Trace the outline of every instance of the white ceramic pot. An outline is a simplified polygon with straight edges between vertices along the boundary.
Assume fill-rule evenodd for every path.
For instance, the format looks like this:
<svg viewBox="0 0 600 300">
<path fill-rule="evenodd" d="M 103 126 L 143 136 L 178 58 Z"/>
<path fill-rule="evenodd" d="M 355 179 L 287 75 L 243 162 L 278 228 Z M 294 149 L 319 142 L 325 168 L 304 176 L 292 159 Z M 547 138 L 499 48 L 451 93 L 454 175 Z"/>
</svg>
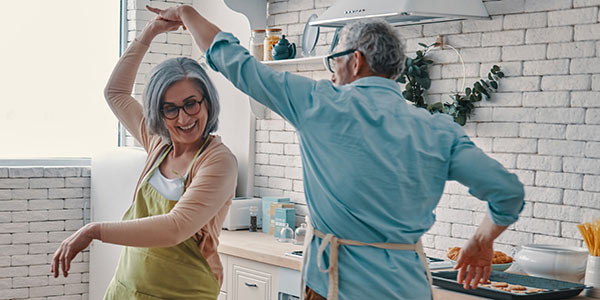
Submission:
<svg viewBox="0 0 600 300">
<path fill-rule="evenodd" d="M 587 286 L 594 287 L 585 290 L 584 295 L 588 297 L 596 298 L 600 298 L 600 256 L 589 256 L 587 264 L 586 272 L 585 277 L 585 285 Z"/>
<path fill-rule="evenodd" d="M 585 275 L 586 265 L 588 253 L 586 249 L 577 247 L 542 244 L 532 244 L 523 246 L 515 256 L 515 259 L 518 264 L 528 275 L 566 281 L 577 282 L 581 282 Z"/>
</svg>

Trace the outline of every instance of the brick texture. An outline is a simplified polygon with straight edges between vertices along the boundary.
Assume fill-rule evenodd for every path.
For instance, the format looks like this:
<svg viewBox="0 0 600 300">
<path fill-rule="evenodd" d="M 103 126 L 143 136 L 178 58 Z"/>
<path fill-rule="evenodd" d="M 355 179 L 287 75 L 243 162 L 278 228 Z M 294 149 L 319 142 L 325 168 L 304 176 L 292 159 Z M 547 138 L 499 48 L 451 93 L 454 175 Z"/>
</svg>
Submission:
<svg viewBox="0 0 600 300">
<path fill-rule="evenodd" d="M 88 299 L 88 270 L 89 257 L 86 250 L 75 258 L 74 263 L 85 265 L 83 267 L 73 268 L 67 279 L 58 280 L 51 277 L 49 273 L 49 260 L 64 238 L 74 232 L 64 230 L 76 230 L 82 227 L 82 205 L 75 210 L 65 206 L 65 197 L 69 197 L 68 202 L 89 202 L 89 193 L 83 194 L 83 188 L 89 188 L 90 176 L 89 167 L 8 167 L 6 169 L 8 177 L 0 180 L 0 299 Z M 65 228 L 65 222 L 78 221 L 76 228 Z"/>
</svg>

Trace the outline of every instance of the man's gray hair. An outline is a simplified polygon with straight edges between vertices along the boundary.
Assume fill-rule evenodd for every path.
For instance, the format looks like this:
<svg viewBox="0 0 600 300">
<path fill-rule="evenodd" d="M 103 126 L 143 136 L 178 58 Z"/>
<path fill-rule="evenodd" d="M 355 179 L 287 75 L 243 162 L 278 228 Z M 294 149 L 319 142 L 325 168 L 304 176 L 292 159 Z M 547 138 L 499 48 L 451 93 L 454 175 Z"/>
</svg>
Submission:
<svg viewBox="0 0 600 300">
<path fill-rule="evenodd" d="M 366 21 L 360 20 L 348 24 L 341 30 L 340 34 L 341 40 L 340 46 L 345 47 L 339 51 L 350 49 L 356 49 L 362 53 L 365 57 L 369 67 L 373 73 L 385 75 L 392 79 L 396 79 L 403 69 L 405 60 L 404 50 L 404 46 L 398 34 L 390 24 L 382 20 L 374 20 Z"/>
<path fill-rule="evenodd" d="M 157 134 L 162 137 L 163 141 L 167 143 L 171 142 L 170 135 L 166 127 L 163 115 L 161 111 L 164 103 L 164 96 L 168 88 L 177 82 L 187 79 L 192 80 L 198 90 L 203 96 L 207 105 L 208 115 L 207 123 L 202 136 L 205 138 L 211 133 L 217 130 L 218 126 L 218 117 L 220 109 L 217 92 L 212 82 L 205 71 L 199 63 L 192 59 L 183 57 L 179 57 L 166 60 L 154 67 L 151 73 L 150 78 L 145 88 L 143 96 L 144 106 L 144 114 L 146 118 L 146 126 L 150 134 Z"/>
</svg>

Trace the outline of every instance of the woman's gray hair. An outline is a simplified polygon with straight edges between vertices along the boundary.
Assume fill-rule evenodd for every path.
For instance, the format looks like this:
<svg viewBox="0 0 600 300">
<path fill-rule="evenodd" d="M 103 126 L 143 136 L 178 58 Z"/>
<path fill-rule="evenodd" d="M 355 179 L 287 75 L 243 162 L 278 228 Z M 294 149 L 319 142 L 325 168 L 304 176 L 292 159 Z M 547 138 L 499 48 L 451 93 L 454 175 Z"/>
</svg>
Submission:
<svg viewBox="0 0 600 300">
<path fill-rule="evenodd" d="M 373 20 L 367 21 L 359 20 L 346 25 L 340 32 L 342 51 L 349 49 L 356 49 L 362 53 L 365 57 L 369 67 L 373 73 L 385 75 L 392 79 L 396 79 L 403 69 L 405 60 L 404 50 L 404 46 L 398 34 L 390 24 L 382 20 Z"/>
<path fill-rule="evenodd" d="M 211 133 L 217 130 L 218 126 L 218 117 L 220 109 L 217 92 L 212 82 L 205 71 L 199 63 L 192 59 L 183 57 L 179 57 L 166 60 L 154 67 L 151 73 L 150 78 L 144 90 L 143 96 L 144 106 L 144 114 L 146 118 L 146 126 L 150 134 L 156 134 L 162 137 L 163 141 L 167 143 L 171 143 L 170 135 L 166 127 L 162 113 L 162 109 L 164 102 L 164 96 L 168 88 L 177 82 L 188 79 L 192 80 L 198 90 L 203 96 L 207 105 L 208 115 L 207 123 L 202 136 L 205 138 Z"/>
</svg>

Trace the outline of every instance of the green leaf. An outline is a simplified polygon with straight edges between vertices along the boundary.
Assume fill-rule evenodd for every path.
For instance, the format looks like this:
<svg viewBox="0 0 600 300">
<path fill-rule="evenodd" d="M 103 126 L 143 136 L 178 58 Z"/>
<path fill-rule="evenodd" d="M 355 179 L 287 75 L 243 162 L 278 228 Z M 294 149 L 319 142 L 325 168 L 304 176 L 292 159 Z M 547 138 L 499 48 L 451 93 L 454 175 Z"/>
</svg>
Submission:
<svg viewBox="0 0 600 300">
<path fill-rule="evenodd" d="M 487 89 L 484 88 L 481 92 L 487 97 L 485 98 L 490 98 L 490 95 Z"/>
<path fill-rule="evenodd" d="M 454 115 L 456 112 L 456 107 L 453 105 L 444 105 L 443 112 L 450 115 Z"/>
<path fill-rule="evenodd" d="M 418 58 L 419 57 L 423 57 L 423 52 L 420 50 L 416 52 Z"/>
<path fill-rule="evenodd" d="M 421 47 L 427 48 L 428 46 L 426 44 L 422 43 L 418 43 L 418 45 L 423 46 Z"/>
<path fill-rule="evenodd" d="M 428 78 L 423 77 L 419 77 L 415 79 L 417 80 L 417 82 L 425 89 L 429 89 L 431 85 L 431 80 Z"/>
<path fill-rule="evenodd" d="M 484 80 L 480 80 L 481 84 L 486 87 L 490 87 L 489 86 Z"/>
<path fill-rule="evenodd" d="M 492 70 L 496 72 L 500 71 L 500 67 L 497 65 L 493 65 Z"/>
<path fill-rule="evenodd" d="M 465 94 L 468 98 L 470 95 L 472 90 L 470 89 L 472 88 L 467 87 L 465 90 Z"/>
<path fill-rule="evenodd" d="M 406 83 L 406 78 L 405 76 L 402 76 L 398 77 L 396 81 L 401 83 L 404 84 Z"/>
<path fill-rule="evenodd" d="M 490 85 L 495 89 L 498 89 L 498 83 L 495 81 L 490 81 Z"/>
<path fill-rule="evenodd" d="M 499 78 L 502 78 L 506 75 L 502 72 L 499 72 L 496 74 Z"/>
<path fill-rule="evenodd" d="M 462 115 L 457 115 L 454 119 L 455 122 L 462 126 L 464 126 L 466 122 L 466 116 L 461 114 Z"/>
<path fill-rule="evenodd" d="M 413 67 L 413 71 L 416 76 L 421 77 L 422 73 L 421 69 L 417 66 L 411 66 L 412 69 Z"/>
<path fill-rule="evenodd" d="M 427 109 L 431 112 L 442 112 L 443 110 L 443 104 L 440 102 L 436 102 L 438 103 L 435 103 L 428 105 Z"/>
<path fill-rule="evenodd" d="M 488 73 L 488 79 L 490 80 L 494 80 L 491 73 Z"/>
</svg>

